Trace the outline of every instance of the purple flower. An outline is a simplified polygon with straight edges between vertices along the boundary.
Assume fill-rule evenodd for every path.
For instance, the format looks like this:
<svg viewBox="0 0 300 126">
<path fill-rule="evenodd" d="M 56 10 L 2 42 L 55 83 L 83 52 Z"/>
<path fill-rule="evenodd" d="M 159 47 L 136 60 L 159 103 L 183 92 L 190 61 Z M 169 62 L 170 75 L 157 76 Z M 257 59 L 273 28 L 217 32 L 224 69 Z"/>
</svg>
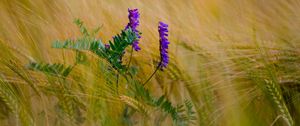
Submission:
<svg viewBox="0 0 300 126">
<path fill-rule="evenodd" d="M 128 14 L 129 22 L 126 27 L 125 29 L 128 30 L 126 29 L 131 28 L 132 31 L 136 34 L 137 38 L 137 40 L 135 40 L 132 44 L 133 47 L 135 51 L 138 51 L 142 49 L 137 45 L 139 44 L 139 40 L 141 37 L 139 31 L 138 32 L 137 28 L 139 24 L 139 19 L 140 13 L 139 15 L 138 9 L 128 9 L 129 15 Z"/>
<path fill-rule="evenodd" d="M 105 48 L 108 49 L 110 48 L 110 45 L 109 44 L 105 44 Z"/>
<path fill-rule="evenodd" d="M 166 68 L 169 62 L 169 58 L 167 48 L 168 50 L 168 44 L 170 44 L 170 43 L 167 37 L 168 37 L 168 25 L 162 22 L 159 22 L 158 31 L 159 31 L 159 35 L 160 39 L 159 38 L 160 46 L 160 52 L 161 60 L 159 66 L 162 71 L 164 67 L 165 68 Z"/>
</svg>

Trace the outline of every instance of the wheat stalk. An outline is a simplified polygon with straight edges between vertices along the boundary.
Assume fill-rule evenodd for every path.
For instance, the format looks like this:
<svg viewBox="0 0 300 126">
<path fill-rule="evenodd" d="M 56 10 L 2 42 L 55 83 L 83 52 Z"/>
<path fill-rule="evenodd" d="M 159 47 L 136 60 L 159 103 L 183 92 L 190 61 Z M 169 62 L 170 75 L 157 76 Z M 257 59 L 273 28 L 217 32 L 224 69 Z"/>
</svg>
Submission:
<svg viewBox="0 0 300 126">
<path fill-rule="evenodd" d="M 280 113 L 281 113 L 282 117 L 287 124 L 287 125 L 292 126 L 294 126 L 294 122 L 290 114 L 289 110 L 288 110 L 284 100 L 283 101 L 282 95 L 280 89 L 276 86 L 274 82 L 272 81 L 265 80 L 266 84 L 266 87 L 269 94 L 275 103 L 277 107 L 278 108 Z"/>
</svg>

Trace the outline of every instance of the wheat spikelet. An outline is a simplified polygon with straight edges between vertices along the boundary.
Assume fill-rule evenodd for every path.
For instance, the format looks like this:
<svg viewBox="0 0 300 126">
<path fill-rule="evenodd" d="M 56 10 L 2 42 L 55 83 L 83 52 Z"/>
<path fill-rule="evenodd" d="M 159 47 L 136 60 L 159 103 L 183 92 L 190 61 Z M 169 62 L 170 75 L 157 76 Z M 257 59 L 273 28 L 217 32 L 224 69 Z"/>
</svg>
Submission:
<svg viewBox="0 0 300 126">
<path fill-rule="evenodd" d="M 294 122 L 286 105 L 282 97 L 282 95 L 280 89 L 276 86 L 274 82 L 272 81 L 265 80 L 266 84 L 266 87 L 269 94 L 270 95 L 277 106 L 277 107 L 279 110 L 279 111 L 283 117 L 286 123 L 290 126 L 294 126 Z"/>
<path fill-rule="evenodd" d="M 121 95 L 120 98 L 121 101 L 127 104 L 138 111 L 142 112 L 144 115 L 148 116 L 150 113 L 150 108 L 145 105 L 142 103 L 130 97 L 123 95 Z"/>
<path fill-rule="evenodd" d="M 30 126 L 34 125 L 34 121 L 31 115 L 26 107 L 24 103 L 25 103 L 24 99 L 23 98 L 15 88 L 9 83 L 4 82 L 0 77 L 0 97 L 11 110 L 14 114 L 15 113 L 18 118 L 22 123 L 22 125 L 29 126 Z"/>
</svg>

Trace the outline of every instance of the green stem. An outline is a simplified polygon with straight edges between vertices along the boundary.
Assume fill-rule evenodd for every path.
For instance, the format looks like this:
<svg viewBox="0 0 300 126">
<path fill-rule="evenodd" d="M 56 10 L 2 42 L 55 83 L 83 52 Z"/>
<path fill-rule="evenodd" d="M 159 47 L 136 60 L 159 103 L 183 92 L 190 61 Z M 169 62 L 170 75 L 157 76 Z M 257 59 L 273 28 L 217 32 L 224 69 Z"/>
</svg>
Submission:
<svg viewBox="0 0 300 126">
<path fill-rule="evenodd" d="M 133 77 L 128 71 L 130 66 L 131 60 L 132 62 L 133 52 L 133 47 L 131 47 L 130 56 L 129 60 L 126 66 L 126 74 L 127 72 L 132 79 Z"/>
<path fill-rule="evenodd" d="M 158 70 L 159 69 L 161 65 L 159 64 L 155 70 L 151 75 L 143 84 L 144 87 L 150 80 Z"/>
<path fill-rule="evenodd" d="M 130 54 L 131 52 L 130 57 L 128 64 L 125 66 L 127 66 L 126 69 L 128 71 L 132 58 L 133 54 L 133 47 L 131 47 L 131 49 Z"/>
</svg>

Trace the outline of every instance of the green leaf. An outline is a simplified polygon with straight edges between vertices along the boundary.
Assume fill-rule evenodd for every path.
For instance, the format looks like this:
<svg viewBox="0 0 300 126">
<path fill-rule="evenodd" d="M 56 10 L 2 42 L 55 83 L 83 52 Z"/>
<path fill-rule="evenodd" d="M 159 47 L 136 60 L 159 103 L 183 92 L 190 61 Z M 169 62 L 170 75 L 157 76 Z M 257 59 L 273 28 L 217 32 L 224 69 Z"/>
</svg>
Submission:
<svg viewBox="0 0 300 126">
<path fill-rule="evenodd" d="M 74 22 L 79 28 L 81 33 L 85 36 L 90 36 L 90 34 L 87 29 L 83 24 L 83 23 L 84 22 L 79 19 L 75 19 Z"/>
<path fill-rule="evenodd" d="M 53 48 L 70 49 L 76 50 L 77 51 L 81 51 L 85 50 L 90 51 L 97 55 L 100 58 L 102 58 L 108 61 L 113 67 L 115 69 L 121 73 L 125 73 L 126 69 L 126 68 L 122 63 L 122 58 L 125 52 L 126 48 L 132 44 L 136 39 L 136 35 L 130 28 L 126 30 L 122 30 L 121 33 L 114 36 L 112 41 L 108 41 L 109 45 L 110 43 L 110 48 L 105 48 L 104 44 L 102 43 L 100 39 L 96 39 L 91 36 L 90 35 L 84 26 L 82 21 L 78 19 L 77 18 L 74 22 L 80 29 L 81 33 L 83 34 L 82 38 L 75 40 L 68 39 L 64 41 L 55 41 L 52 45 Z M 81 58 L 80 57 L 82 56 L 76 56 L 76 62 L 81 63 L 83 62 Z M 98 31 L 97 28 L 94 32 Z"/>
<path fill-rule="evenodd" d="M 87 64 L 88 63 L 87 60 L 87 56 L 85 55 L 86 54 L 80 51 L 76 51 L 76 65 L 77 63 L 80 64 Z"/>
<path fill-rule="evenodd" d="M 27 67 L 32 70 L 39 71 L 43 72 L 43 73 L 52 75 L 59 76 L 67 77 L 72 70 L 73 68 L 73 66 L 67 66 L 67 67 L 62 64 L 55 63 L 55 64 L 39 63 L 32 62 L 28 64 Z"/>
</svg>

